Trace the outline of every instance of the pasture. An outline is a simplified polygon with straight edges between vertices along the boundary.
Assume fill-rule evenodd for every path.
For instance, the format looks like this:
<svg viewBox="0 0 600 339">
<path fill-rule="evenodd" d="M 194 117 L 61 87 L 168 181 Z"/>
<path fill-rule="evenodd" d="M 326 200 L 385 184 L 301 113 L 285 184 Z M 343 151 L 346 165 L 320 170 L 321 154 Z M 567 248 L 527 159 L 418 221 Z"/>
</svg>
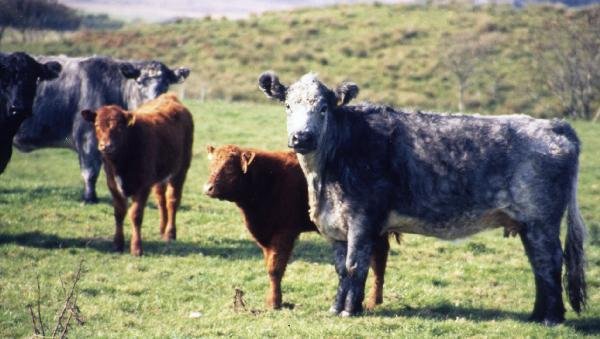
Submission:
<svg viewBox="0 0 600 339">
<path fill-rule="evenodd" d="M 85 206 L 80 205 L 81 183 L 76 155 L 72 151 L 52 149 L 25 154 L 17 152 L 0 180 L 0 337 L 24 337 L 33 333 L 27 304 L 35 303 L 37 292 L 36 276 L 41 282 L 42 314 L 46 323 L 53 327 L 55 314 L 63 299 L 60 278 L 69 282 L 80 260 L 84 259 L 84 271 L 80 282 L 78 303 L 85 320 L 84 326 L 74 325 L 70 333 L 72 337 L 206 337 L 223 336 L 246 337 L 398 337 L 433 336 L 546 337 L 599 336 L 600 330 L 600 129 L 596 123 L 573 122 L 583 145 L 580 170 L 579 201 L 589 232 L 587 244 L 588 309 L 579 317 L 567 305 L 566 324 L 551 328 L 525 322 L 533 306 L 535 283 L 519 238 L 503 238 L 501 228 L 455 242 L 447 242 L 415 235 L 405 235 L 401 245 L 392 243 L 384 291 L 384 303 L 364 316 L 347 319 L 331 316 L 327 311 L 333 299 L 337 283 L 329 244 L 316 234 L 302 234 L 283 280 L 283 302 L 294 306 L 278 311 L 268 310 L 263 302 L 269 284 L 261 252 L 250 237 L 235 204 L 209 199 L 200 192 L 208 174 L 205 145 L 231 143 L 273 150 L 286 148 L 285 115 L 280 105 L 186 101 L 196 120 L 193 158 L 178 215 L 178 241 L 164 244 L 158 232 L 158 212 L 152 198 L 146 210 L 142 232 L 145 254 L 140 258 L 112 252 L 113 212 L 103 173 L 98 183 L 99 205 Z M 245 291 L 246 309 L 234 310 L 235 287 Z M 125 236 L 128 243 L 131 224 L 127 219 Z M 198 318 L 189 318 L 190 312 L 201 312 Z"/>
</svg>

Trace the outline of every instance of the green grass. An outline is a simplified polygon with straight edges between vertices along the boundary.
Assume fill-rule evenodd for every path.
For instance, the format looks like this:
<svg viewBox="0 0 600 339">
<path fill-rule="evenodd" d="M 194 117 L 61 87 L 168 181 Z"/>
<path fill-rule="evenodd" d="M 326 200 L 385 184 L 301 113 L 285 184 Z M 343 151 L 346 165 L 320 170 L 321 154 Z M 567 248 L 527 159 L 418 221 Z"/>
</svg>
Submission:
<svg viewBox="0 0 600 339">
<path fill-rule="evenodd" d="M 582 19 L 576 13 L 580 11 L 548 6 L 529 6 L 523 9 L 516 9 L 506 5 L 473 6 L 459 5 L 388 5 L 374 4 L 305 9 L 286 12 L 271 12 L 239 21 L 211 19 L 187 20 L 170 24 L 133 24 L 119 31 L 87 32 L 23 44 L 18 41 L 9 41 L 3 45 L 3 50 L 23 50 L 38 54 L 65 54 L 73 56 L 97 54 L 130 59 L 159 59 L 172 66 L 185 65 L 192 69 L 192 74 L 185 84 L 185 92 L 189 98 L 207 98 L 233 101 L 262 100 L 262 94 L 256 90 L 256 79 L 262 71 L 272 69 L 280 73 L 284 82 L 288 84 L 310 70 L 318 73 L 331 87 L 344 80 L 352 80 L 361 86 L 360 99 L 430 110 L 457 111 L 457 81 L 440 60 L 449 52 L 442 42 L 455 33 L 470 32 L 486 41 L 495 41 L 489 58 L 481 62 L 466 93 L 466 111 L 498 114 L 523 113 L 546 117 L 561 115 L 560 105 L 542 86 L 535 66 L 536 57 L 532 52 L 535 36 L 532 32 L 540 23 L 555 17 L 562 21 L 574 21 Z"/>
<path fill-rule="evenodd" d="M 233 204 L 209 199 L 201 194 L 201 188 L 208 175 L 204 147 L 208 143 L 216 145 L 232 143 L 269 149 L 285 149 L 285 115 L 281 107 L 248 103 L 188 102 L 196 122 L 194 157 L 185 188 L 183 203 L 178 215 L 178 241 L 168 245 L 161 241 L 158 232 L 157 211 L 153 202 L 146 209 L 143 231 L 145 255 L 141 258 L 112 253 L 111 242 L 114 227 L 109 196 L 102 175 L 98 186 L 101 203 L 93 206 L 80 206 L 81 183 L 75 154 L 67 150 L 43 150 L 27 154 L 17 153 L 0 179 L 0 337 L 24 337 L 33 333 L 26 305 L 36 300 L 36 275 L 40 278 L 42 293 L 42 312 L 47 323 L 52 323 L 56 309 L 61 306 L 60 277 L 68 281 L 80 260 L 84 259 L 85 270 L 80 285 L 79 305 L 87 323 L 73 328 L 71 337 L 212 337 L 216 336 L 253 337 L 402 337 L 447 336 L 511 337 L 518 336 L 547 337 L 596 336 L 600 335 L 600 133 L 596 124 L 574 123 L 583 142 L 579 198 L 584 217 L 591 232 L 590 240 L 586 246 L 588 255 L 589 309 L 579 317 L 569 308 L 565 324 L 552 329 L 525 321 L 533 306 L 534 288 L 531 271 L 518 238 L 503 239 L 500 228 L 457 242 L 448 242 L 408 234 L 401 245 L 393 244 L 384 288 L 384 303 L 374 311 L 361 317 L 346 319 L 330 316 L 327 311 L 335 293 L 336 279 L 328 243 L 316 234 L 303 234 L 283 282 L 284 302 L 293 303 L 295 308 L 272 312 L 264 307 L 264 299 L 268 284 L 261 252 L 246 231 L 240 213 Z M 235 312 L 232 307 L 235 286 L 244 290 L 249 312 Z M 201 318 L 189 319 L 191 311 L 202 312 Z"/>
</svg>

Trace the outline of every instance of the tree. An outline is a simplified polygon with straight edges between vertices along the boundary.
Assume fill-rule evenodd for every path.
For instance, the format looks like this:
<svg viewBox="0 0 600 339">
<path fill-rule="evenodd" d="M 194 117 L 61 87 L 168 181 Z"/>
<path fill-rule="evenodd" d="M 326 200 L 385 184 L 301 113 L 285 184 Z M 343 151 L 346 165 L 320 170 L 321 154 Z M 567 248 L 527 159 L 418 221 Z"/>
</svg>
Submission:
<svg viewBox="0 0 600 339">
<path fill-rule="evenodd" d="M 63 31 L 76 29 L 80 26 L 81 20 L 81 16 L 73 9 L 59 3 L 55 0 L 0 0 L 0 42 L 4 32 L 7 27 L 11 27 L 17 29 L 25 36 L 25 32 L 29 30 L 44 29 Z"/>
<path fill-rule="evenodd" d="M 485 59 L 490 53 L 495 42 L 493 36 L 480 35 L 470 32 L 460 32 L 443 38 L 440 46 L 441 62 L 456 78 L 458 82 L 458 108 L 459 112 L 463 112 L 465 107 L 464 103 L 465 99 L 465 93 L 469 86 L 473 76 Z"/>
<path fill-rule="evenodd" d="M 539 80 L 546 89 L 550 91 L 562 106 L 562 114 L 567 117 L 587 119 L 591 119 L 596 111 L 593 107 L 600 99 L 600 6 L 574 11 L 568 11 L 563 15 L 545 21 L 533 30 L 534 44 L 533 52 L 534 60 L 534 66 L 538 70 Z"/>
</svg>

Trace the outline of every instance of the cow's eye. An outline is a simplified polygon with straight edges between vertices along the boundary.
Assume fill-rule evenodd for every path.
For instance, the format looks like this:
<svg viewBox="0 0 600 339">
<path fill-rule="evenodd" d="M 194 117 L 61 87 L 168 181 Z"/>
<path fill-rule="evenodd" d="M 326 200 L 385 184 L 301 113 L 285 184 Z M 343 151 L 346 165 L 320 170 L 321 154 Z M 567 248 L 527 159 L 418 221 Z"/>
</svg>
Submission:
<svg viewBox="0 0 600 339">
<path fill-rule="evenodd" d="M 290 105 L 289 104 L 285 104 L 285 106 L 286 110 L 290 110 Z"/>
<path fill-rule="evenodd" d="M 328 106 L 326 105 L 322 105 L 324 106 L 321 106 L 320 110 L 320 114 L 323 115 L 325 115 L 328 109 Z"/>
</svg>

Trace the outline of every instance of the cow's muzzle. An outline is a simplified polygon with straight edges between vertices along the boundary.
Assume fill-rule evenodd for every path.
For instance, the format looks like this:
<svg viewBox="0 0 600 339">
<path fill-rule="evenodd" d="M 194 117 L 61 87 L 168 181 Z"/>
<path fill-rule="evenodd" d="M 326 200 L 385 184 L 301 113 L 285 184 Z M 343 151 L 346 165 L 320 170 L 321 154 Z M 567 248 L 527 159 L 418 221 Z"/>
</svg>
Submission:
<svg viewBox="0 0 600 339">
<path fill-rule="evenodd" d="M 292 134 L 288 142 L 288 147 L 293 148 L 296 153 L 305 154 L 315 150 L 317 145 L 315 137 L 313 133 L 305 131 L 295 132 L 297 133 Z"/>
</svg>

